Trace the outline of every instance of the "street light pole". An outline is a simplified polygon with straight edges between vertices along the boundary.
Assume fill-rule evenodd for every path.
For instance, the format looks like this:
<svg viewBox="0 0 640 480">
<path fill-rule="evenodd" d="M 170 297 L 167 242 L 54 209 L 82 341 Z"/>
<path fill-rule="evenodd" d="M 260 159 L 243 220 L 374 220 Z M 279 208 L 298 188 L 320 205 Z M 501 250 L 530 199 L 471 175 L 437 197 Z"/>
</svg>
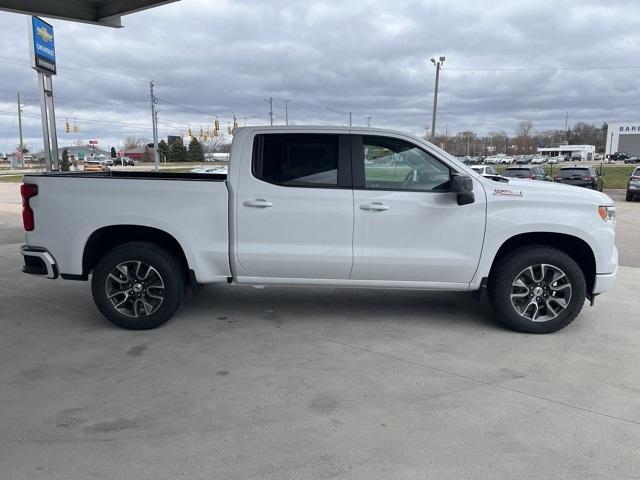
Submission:
<svg viewBox="0 0 640 480">
<path fill-rule="evenodd" d="M 18 91 L 17 95 L 18 107 L 18 116 L 19 138 L 19 147 L 20 153 L 19 155 L 21 168 L 24 168 L 24 151 L 23 153 L 24 147 L 23 141 L 22 120 L 22 114 L 20 97 L 20 93 Z"/>
<path fill-rule="evenodd" d="M 441 56 L 436 62 L 436 58 L 431 58 L 430 60 L 436 68 L 435 87 L 434 94 L 433 109 L 431 131 L 431 142 L 435 141 L 436 117 L 437 107 L 437 103 L 439 80 L 439 75 L 441 67 L 445 60 L 445 56 Z"/>
<path fill-rule="evenodd" d="M 159 157 L 158 146 L 157 123 L 157 116 L 155 107 L 157 100 L 154 94 L 154 83 L 152 80 L 150 83 L 150 101 L 151 105 L 152 125 L 153 136 L 154 150 L 154 167 L 155 171 L 159 171 Z"/>
</svg>

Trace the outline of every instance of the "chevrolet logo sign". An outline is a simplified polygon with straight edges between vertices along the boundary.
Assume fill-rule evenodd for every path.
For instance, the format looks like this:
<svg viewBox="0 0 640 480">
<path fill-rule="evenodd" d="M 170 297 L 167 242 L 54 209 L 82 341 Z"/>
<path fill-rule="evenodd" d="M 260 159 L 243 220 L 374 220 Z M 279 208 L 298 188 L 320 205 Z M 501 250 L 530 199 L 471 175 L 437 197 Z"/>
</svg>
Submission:
<svg viewBox="0 0 640 480">
<path fill-rule="evenodd" d="M 41 37 L 43 41 L 48 43 L 52 41 L 54 36 L 50 33 L 49 33 L 47 29 L 43 27 L 37 27 L 36 35 L 37 35 Z"/>
</svg>

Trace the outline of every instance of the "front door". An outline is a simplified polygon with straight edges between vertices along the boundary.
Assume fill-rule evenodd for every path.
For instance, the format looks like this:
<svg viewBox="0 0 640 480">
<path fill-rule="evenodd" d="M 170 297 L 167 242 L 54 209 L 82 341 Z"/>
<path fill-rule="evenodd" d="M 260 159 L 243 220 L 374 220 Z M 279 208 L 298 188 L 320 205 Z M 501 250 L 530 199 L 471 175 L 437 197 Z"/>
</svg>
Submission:
<svg viewBox="0 0 640 480">
<path fill-rule="evenodd" d="M 429 282 L 435 288 L 440 284 L 464 284 L 470 282 L 478 266 L 484 237 L 486 200 L 481 184 L 474 178 L 475 203 L 458 206 L 456 194 L 448 191 L 450 175 L 454 167 L 437 158 L 421 146 L 413 144 L 409 139 L 388 136 L 355 136 L 352 140 L 354 196 L 354 263 L 351 278 L 357 280 L 392 282 L 398 281 Z"/>
<path fill-rule="evenodd" d="M 312 134 L 276 133 L 256 134 L 253 140 L 253 156 L 243 156 L 236 203 L 236 256 L 239 267 L 237 274 L 239 281 L 253 282 L 260 279 L 286 283 L 286 279 L 348 279 L 352 267 L 353 195 L 350 185 L 350 148 L 348 135 L 325 133 Z"/>
</svg>

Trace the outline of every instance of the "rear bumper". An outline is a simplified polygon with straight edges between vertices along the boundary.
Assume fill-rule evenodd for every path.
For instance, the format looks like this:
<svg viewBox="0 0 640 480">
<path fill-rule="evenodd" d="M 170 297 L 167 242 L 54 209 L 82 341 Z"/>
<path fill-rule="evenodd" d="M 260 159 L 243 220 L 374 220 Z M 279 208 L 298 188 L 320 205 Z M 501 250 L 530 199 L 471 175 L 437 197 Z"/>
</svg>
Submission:
<svg viewBox="0 0 640 480">
<path fill-rule="evenodd" d="M 45 248 L 22 245 L 20 251 L 24 260 L 24 265 L 22 268 L 22 272 L 30 274 L 44 276 L 47 278 L 53 279 L 57 278 L 59 273 L 57 265 L 54 258 Z"/>
</svg>

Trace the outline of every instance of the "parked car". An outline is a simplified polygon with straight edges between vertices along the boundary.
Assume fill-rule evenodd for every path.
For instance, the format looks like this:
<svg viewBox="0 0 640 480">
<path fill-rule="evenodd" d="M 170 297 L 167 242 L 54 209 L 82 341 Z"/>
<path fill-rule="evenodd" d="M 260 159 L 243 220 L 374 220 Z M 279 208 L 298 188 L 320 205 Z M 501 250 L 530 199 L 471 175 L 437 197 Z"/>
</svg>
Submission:
<svg viewBox="0 0 640 480">
<path fill-rule="evenodd" d="M 514 163 L 520 165 L 524 165 L 528 164 L 532 162 L 533 156 L 531 155 L 521 155 L 516 159 Z"/>
<path fill-rule="evenodd" d="M 128 157 L 117 157 L 113 159 L 113 164 L 119 166 L 135 166 L 135 164 L 134 160 Z"/>
<path fill-rule="evenodd" d="M 496 168 L 492 166 L 488 165 L 475 165 L 471 167 L 474 171 L 475 171 L 481 175 L 486 176 L 492 176 L 499 175 L 499 174 Z"/>
<path fill-rule="evenodd" d="M 221 167 L 200 167 L 194 168 L 189 171 L 192 173 L 215 174 L 227 174 L 227 168 L 228 167 L 225 166 Z"/>
<path fill-rule="evenodd" d="M 51 173 L 25 175 L 21 188 L 26 244 L 21 248 L 26 273 L 53 278 L 88 280 L 98 309 L 116 326 L 138 330 L 159 327 L 178 310 L 188 284 L 197 289 L 203 283 L 258 285 L 285 285 L 473 291 L 486 292 L 500 321 L 517 331 L 547 333 L 561 329 L 574 320 L 587 300 L 610 289 L 618 269 L 615 242 L 615 208 L 612 199 L 603 193 L 511 178 L 504 184 L 484 178 L 421 138 L 389 130 L 341 127 L 296 127 L 237 127 L 233 137 L 228 175 L 169 172 Z M 398 168 L 364 162 L 380 155 L 402 159 Z M 224 295 L 222 287 L 214 294 Z"/>
<path fill-rule="evenodd" d="M 640 157 L 638 156 L 631 156 L 631 157 L 624 159 L 624 163 L 627 164 L 633 164 L 640 163 Z"/>
<path fill-rule="evenodd" d="M 514 161 L 514 157 L 512 156 L 504 156 L 499 158 L 499 163 L 502 164 L 509 165 L 513 163 Z"/>
<path fill-rule="evenodd" d="M 616 152 L 614 153 L 609 155 L 609 159 L 613 161 L 622 160 L 628 159 L 630 157 L 627 153 L 623 152 Z"/>
<path fill-rule="evenodd" d="M 561 167 L 554 179 L 555 182 L 588 188 L 595 190 L 602 191 L 604 181 L 602 177 L 605 173 L 599 174 L 595 166 L 574 166 L 572 167 Z"/>
<path fill-rule="evenodd" d="M 636 167 L 633 172 L 629 176 L 629 180 L 627 185 L 626 194 L 626 201 L 632 201 L 640 197 L 640 167 Z"/>
<path fill-rule="evenodd" d="M 559 160 L 559 157 L 555 156 L 556 157 L 549 157 L 547 161 L 548 164 L 557 164 Z"/>
<path fill-rule="evenodd" d="M 99 159 L 95 158 L 86 160 L 82 171 L 89 172 L 100 172 L 109 171 L 109 167 L 102 161 Z"/>
<path fill-rule="evenodd" d="M 535 180 L 545 181 L 551 179 L 546 173 L 543 167 L 537 166 L 510 166 L 501 174 L 504 176 L 510 178 L 517 178 Z"/>
<path fill-rule="evenodd" d="M 539 155 L 537 155 L 532 157 L 531 162 L 533 164 L 542 164 L 546 162 L 547 158 L 545 156 Z"/>
</svg>

